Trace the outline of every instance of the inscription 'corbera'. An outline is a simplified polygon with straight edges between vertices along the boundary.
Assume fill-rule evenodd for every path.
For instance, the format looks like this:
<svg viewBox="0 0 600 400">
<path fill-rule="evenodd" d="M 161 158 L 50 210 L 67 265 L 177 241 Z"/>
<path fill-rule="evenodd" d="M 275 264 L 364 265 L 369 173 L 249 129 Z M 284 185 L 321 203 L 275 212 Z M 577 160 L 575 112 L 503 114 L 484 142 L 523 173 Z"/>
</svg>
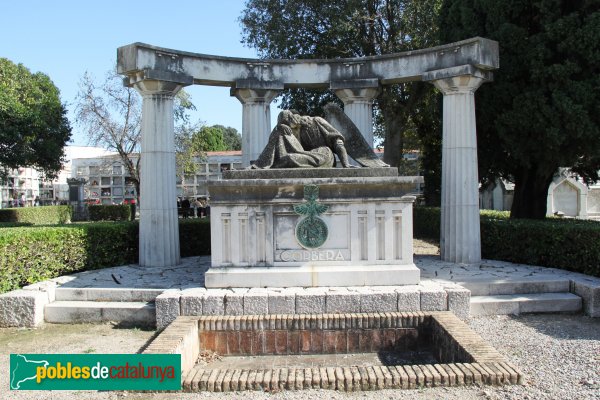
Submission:
<svg viewBox="0 0 600 400">
<path fill-rule="evenodd" d="M 287 250 L 280 253 L 280 257 L 282 261 L 286 262 L 295 261 L 293 262 L 302 261 L 346 261 L 341 251 L 337 250 L 315 250 L 311 251 L 307 250 Z"/>
</svg>

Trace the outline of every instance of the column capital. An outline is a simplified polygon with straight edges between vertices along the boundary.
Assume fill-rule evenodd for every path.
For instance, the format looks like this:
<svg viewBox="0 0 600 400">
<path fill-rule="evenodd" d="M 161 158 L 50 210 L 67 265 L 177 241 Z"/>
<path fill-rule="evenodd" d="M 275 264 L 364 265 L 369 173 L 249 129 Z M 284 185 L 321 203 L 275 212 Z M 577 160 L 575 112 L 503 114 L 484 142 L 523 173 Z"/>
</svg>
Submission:
<svg viewBox="0 0 600 400">
<path fill-rule="evenodd" d="M 138 71 L 134 74 L 128 75 L 123 81 L 125 86 L 134 87 L 142 96 L 155 95 L 162 95 L 173 96 L 184 87 L 193 84 L 193 77 L 182 74 L 146 69 L 148 70 Z"/>
<path fill-rule="evenodd" d="M 482 70 L 470 65 L 461 66 L 438 70 L 430 71 L 423 74 L 422 79 L 431 83 L 445 95 L 473 93 L 485 82 L 493 80 L 493 76 L 491 72 Z"/>
<path fill-rule="evenodd" d="M 334 81 L 330 83 L 330 89 L 333 90 L 336 95 L 345 105 L 355 103 L 363 103 L 372 104 L 373 100 L 378 96 L 381 90 L 378 79 L 355 79 L 357 80 Z"/>
<path fill-rule="evenodd" d="M 374 88 L 370 87 L 368 88 L 344 88 L 334 89 L 334 92 L 339 99 L 346 105 L 354 103 L 363 103 L 372 104 L 375 98 L 379 95 L 380 91 L 379 87 Z"/>
<path fill-rule="evenodd" d="M 231 88 L 230 95 L 237 98 L 243 105 L 250 104 L 270 104 L 273 99 L 280 93 L 280 90 L 272 89 L 262 89 L 240 88 Z"/>
</svg>

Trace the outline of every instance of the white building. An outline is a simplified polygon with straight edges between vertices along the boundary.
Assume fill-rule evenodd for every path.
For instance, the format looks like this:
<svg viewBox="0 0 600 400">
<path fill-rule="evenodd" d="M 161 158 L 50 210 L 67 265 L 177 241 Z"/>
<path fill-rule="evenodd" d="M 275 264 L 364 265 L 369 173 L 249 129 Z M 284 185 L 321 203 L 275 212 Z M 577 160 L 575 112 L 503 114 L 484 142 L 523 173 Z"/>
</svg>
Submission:
<svg viewBox="0 0 600 400">
<path fill-rule="evenodd" d="M 120 157 L 115 153 L 96 157 L 86 157 L 74 158 L 72 162 L 71 177 L 76 178 L 84 178 L 87 182 L 84 187 L 85 201 L 92 204 L 120 204 L 124 202 L 128 202 L 137 197 L 135 186 L 127 170 L 124 166 Z M 208 152 L 205 157 L 197 159 L 197 172 L 192 175 L 181 175 L 176 177 L 177 191 L 177 197 L 195 197 L 208 196 L 208 181 L 222 179 L 222 170 L 241 169 L 241 151 L 223 151 L 221 152 Z M 138 155 L 134 154 L 131 159 L 136 162 Z"/>
</svg>

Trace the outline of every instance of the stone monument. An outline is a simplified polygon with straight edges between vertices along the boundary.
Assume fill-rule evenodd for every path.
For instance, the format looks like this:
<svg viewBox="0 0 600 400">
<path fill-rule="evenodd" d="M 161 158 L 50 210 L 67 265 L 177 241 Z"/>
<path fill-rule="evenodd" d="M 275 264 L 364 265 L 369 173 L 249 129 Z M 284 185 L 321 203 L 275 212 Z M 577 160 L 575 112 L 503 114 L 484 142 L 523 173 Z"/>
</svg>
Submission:
<svg viewBox="0 0 600 400">
<path fill-rule="evenodd" d="M 363 286 L 417 284 L 421 274 L 413 263 L 412 228 L 412 205 L 414 197 L 407 195 L 413 188 L 418 177 L 397 177 L 397 169 L 389 168 L 379 160 L 350 119 L 337 106 L 328 106 L 327 119 L 301 116 L 287 111 L 282 112 L 264 150 L 248 170 L 224 171 L 224 179 L 210 183 L 211 203 L 211 267 L 206 274 L 206 288 L 243 287 L 273 287 Z M 365 168 L 352 168 L 348 155 L 352 158 Z M 344 168 L 333 168 L 336 154 Z M 339 131 L 330 122 L 345 128 Z"/>
<path fill-rule="evenodd" d="M 175 176 L 175 159 L 173 129 L 173 98 L 181 88 L 190 85 L 204 85 L 230 87 L 230 93 L 242 103 L 243 165 L 247 166 L 260 155 L 267 142 L 270 129 L 270 102 L 285 88 L 330 89 L 344 104 L 344 109 L 368 143 L 372 145 L 372 118 L 373 102 L 382 87 L 402 82 L 422 81 L 431 83 L 443 93 L 442 189 L 440 250 L 442 260 L 463 263 L 475 263 L 481 260 L 479 225 L 476 133 L 474 96 L 478 86 L 492 79 L 492 71 L 499 67 L 499 46 L 497 42 L 479 37 L 430 48 L 378 56 L 317 60 L 245 59 L 192 53 L 134 42 L 117 50 L 117 71 L 125 76 L 124 84 L 135 88 L 143 97 L 141 155 L 142 162 L 141 191 L 146 194 L 140 208 L 140 265 L 146 267 L 172 266 L 180 262 Z"/>
</svg>

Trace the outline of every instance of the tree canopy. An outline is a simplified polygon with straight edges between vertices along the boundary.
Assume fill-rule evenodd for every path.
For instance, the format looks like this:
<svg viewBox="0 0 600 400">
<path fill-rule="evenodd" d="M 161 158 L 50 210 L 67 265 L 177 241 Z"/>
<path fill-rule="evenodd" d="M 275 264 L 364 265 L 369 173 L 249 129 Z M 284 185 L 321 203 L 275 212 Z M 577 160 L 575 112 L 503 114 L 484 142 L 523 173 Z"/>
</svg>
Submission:
<svg viewBox="0 0 600 400">
<path fill-rule="evenodd" d="M 223 151 L 228 150 L 223 134 L 223 130 L 215 126 L 204 126 L 192 135 L 193 147 L 198 152 L 202 152 Z"/>
<path fill-rule="evenodd" d="M 193 174 L 197 172 L 197 163 L 198 159 L 204 159 L 207 152 L 234 150 L 241 150 L 241 136 L 235 128 L 227 127 L 220 125 L 207 126 L 186 124 L 179 128 L 176 135 L 176 161 L 178 174 Z"/>
<path fill-rule="evenodd" d="M 343 0 L 332 2 L 316 0 L 248 0 L 240 18 L 243 32 L 243 43 L 256 49 L 263 58 L 327 58 L 368 56 L 385 54 L 433 46 L 437 40 L 437 14 L 441 0 Z M 411 125 L 410 112 L 420 105 L 424 97 L 432 95 L 431 88 L 421 83 L 406 83 L 385 87 L 375 102 L 376 120 L 380 126 L 375 132 L 384 137 L 385 161 L 395 166 L 400 162 L 403 148 L 403 133 Z M 290 89 L 283 93 L 282 108 L 294 108 L 303 114 L 322 115 L 322 106 L 331 100 L 342 104 L 333 93 L 303 89 Z"/>
<path fill-rule="evenodd" d="M 38 169 L 48 177 L 55 177 L 61 168 L 64 155 L 64 147 L 71 137 L 71 128 L 66 115 L 66 107 L 61 103 L 59 91 L 48 76 L 40 72 L 32 73 L 22 64 L 17 65 L 5 58 L 0 58 L 0 165 L 4 168 L 32 167 Z"/>
<path fill-rule="evenodd" d="M 600 63 L 600 6 L 597 0 L 509 0 L 500 2 L 495 0 L 448 0 L 443 3 L 440 21 L 441 41 L 449 42 L 475 36 L 482 36 L 499 41 L 500 47 L 500 69 L 494 73 L 494 82 L 482 86 L 476 93 L 476 104 L 480 175 L 484 179 L 492 180 L 499 176 L 515 181 L 515 192 L 511 217 L 542 218 L 546 215 L 546 199 L 548 187 L 559 167 L 570 167 L 588 181 L 597 180 L 600 167 Z"/>
<path fill-rule="evenodd" d="M 230 127 L 226 127 L 222 125 L 214 125 L 213 127 L 221 130 L 222 132 L 224 142 L 227 150 L 242 150 L 242 138 L 239 132 L 234 128 Z"/>
</svg>

